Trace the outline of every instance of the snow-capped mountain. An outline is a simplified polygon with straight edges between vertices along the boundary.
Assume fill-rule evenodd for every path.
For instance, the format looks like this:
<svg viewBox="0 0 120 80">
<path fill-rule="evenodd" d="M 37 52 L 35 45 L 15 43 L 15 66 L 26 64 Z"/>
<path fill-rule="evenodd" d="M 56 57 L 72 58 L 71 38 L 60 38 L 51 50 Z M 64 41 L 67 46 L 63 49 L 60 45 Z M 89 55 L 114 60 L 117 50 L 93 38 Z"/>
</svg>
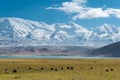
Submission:
<svg viewBox="0 0 120 80">
<path fill-rule="evenodd" d="M 30 45 L 34 45 L 40 43 L 38 44 L 43 44 L 43 39 L 45 39 L 49 40 L 50 35 L 56 30 L 53 29 L 55 28 L 42 22 L 38 22 L 27 20 L 22 19 L 18 18 L 1 18 L 0 21 L 0 45 L 4 45 L 2 46 L 7 45 L 28 45 L 26 44 Z"/>
<path fill-rule="evenodd" d="M 96 29 L 92 30 L 89 30 L 73 22 L 67 23 L 69 24 L 62 23 L 62 24 L 60 23 L 49 25 L 43 22 L 39 22 L 33 21 L 17 18 L 1 18 L 0 21 L 0 46 L 23 46 L 29 45 L 33 46 L 46 45 L 75 45 L 90 46 L 94 46 L 98 47 L 102 46 L 115 42 L 120 41 L 120 27 L 117 27 L 113 25 L 105 24 Z"/>
<path fill-rule="evenodd" d="M 49 37 L 50 33 L 54 31 L 54 28 L 51 26 L 44 23 L 40 23 L 33 21 L 27 20 L 16 18 L 4 18 L 0 19 L 0 36 L 12 38 L 31 38 L 31 39 L 35 37 L 36 38 L 40 39 L 42 37 Z"/>
<path fill-rule="evenodd" d="M 81 37 L 81 41 L 83 36 L 85 36 L 85 38 L 87 38 L 91 35 L 87 35 L 91 33 L 92 32 L 88 30 L 79 25 L 72 22 L 68 24 L 55 24 L 51 25 L 56 29 L 56 32 L 53 33 L 52 37 L 62 41 L 68 39 L 72 38 L 76 38 Z"/>
<path fill-rule="evenodd" d="M 96 29 L 95 33 L 97 34 L 99 41 L 102 41 L 109 44 L 110 43 L 111 43 L 115 42 L 120 41 L 120 30 L 119 29 L 120 27 L 117 27 L 113 25 L 107 24 L 105 24 L 101 26 L 97 29 Z"/>
</svg>

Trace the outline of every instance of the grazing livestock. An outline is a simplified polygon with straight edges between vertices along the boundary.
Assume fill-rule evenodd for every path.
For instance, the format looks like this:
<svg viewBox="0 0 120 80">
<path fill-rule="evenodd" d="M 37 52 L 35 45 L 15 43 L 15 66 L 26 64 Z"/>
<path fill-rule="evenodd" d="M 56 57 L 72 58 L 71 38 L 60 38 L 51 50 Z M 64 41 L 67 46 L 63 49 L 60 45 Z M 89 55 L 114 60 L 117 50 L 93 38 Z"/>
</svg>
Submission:
<svg viewBox="0 0 120 80">
<path fill-rule="evenodd" d="M 60 69 L 63 70 L 63 67 Z"/>
<path fill-rule="evenodd" d="M 8 71 L 8 69 L 6 68 L 3 70 Z"/>
<path fill-rule="evenodd" d="M 51 70 L 54 70 L 54 68 L 51 68 Z"/>
<path fill-rule="evenodd" d="M 13 78 L 17 78 L 19 77 L 15 77 Z"/>
<path fill-rule="evenodd" d="M 57 71 L 57 69 L 54 70 Z"/>
<path fill-rule="evenodd" d="M 9 73 L 8 69 L 6 68 L 4 69 L 5 73 Z"/>
<path fill-rule="evenodd" d="M 69 69 L 73 70 L 75 68 L 72 67 Z"/>
<path fill-rule="evenodd" d="M 70 67 L 67 67 L 67 69 L 70 69 Z"/>
<path fill-rule="evenodd" d="M 31 70 L 33 68 L 30 67 L 27 69 Z"/>
<path fill-rule="evenodd" d="M 41 68 L 41 70 L 44 70 L 44 68 Z"/>
<path fill-rule="evenodd" d="M 93 68 L 94 67 L 90 67 L 91 71 Z"/>
<path fill-rule="evenodd" d="M 114 69 L 110 69 L 110 71 L 114 71 Z"/>
<path fill-rule="evenodd" d="M 108 72 L 110 70 L 107 69 L 104 71 Z"/>
<path fill-rule="evenodd" d="M 11 72 L 16 73 L 17 73 L 17 69 L 15 69 Z"/>
</svg>

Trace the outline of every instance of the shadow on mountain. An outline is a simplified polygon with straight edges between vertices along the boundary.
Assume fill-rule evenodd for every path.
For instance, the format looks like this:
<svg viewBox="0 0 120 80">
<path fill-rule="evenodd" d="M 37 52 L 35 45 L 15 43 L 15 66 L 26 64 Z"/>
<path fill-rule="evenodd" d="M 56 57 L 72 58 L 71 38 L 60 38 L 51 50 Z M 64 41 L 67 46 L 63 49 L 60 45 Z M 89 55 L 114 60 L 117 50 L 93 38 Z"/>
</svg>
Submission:
<svg viewBox="0 0 120 80">
<path fill-rule="evenodd" d="M 116 42 L 116 43 L 111 44 L 103 47 L 95 50 L 91 53 L 89 54 L 92 56 L 98 56 L 111 57 L 120 57 L 120 42 Z"/>
</svg>

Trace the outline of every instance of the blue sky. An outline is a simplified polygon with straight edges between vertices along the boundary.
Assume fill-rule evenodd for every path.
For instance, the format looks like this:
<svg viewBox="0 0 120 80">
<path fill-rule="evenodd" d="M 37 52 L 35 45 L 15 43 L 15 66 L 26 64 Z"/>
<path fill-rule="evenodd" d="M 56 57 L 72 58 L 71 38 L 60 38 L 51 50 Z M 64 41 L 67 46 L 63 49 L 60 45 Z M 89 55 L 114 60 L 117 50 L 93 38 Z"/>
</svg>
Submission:
<svg viewBox="0 0 120 80">
<path fill-rule="evenodd" d="M 41 21 L 47 23 L 47 24 L 62 23 L 67 23 L 71 22 L 71 21 L 79 24 L 85 27 L 91 28 L 96 27 L 97 27 L 106 23 L 111 24 L 118 26 L 120 26 L 120 4 L 119 0 L 0 0 L 0 18 L 7 17 L 16 17 L 20 18 L 33 20 L 37 21 Z"/>
</svg>

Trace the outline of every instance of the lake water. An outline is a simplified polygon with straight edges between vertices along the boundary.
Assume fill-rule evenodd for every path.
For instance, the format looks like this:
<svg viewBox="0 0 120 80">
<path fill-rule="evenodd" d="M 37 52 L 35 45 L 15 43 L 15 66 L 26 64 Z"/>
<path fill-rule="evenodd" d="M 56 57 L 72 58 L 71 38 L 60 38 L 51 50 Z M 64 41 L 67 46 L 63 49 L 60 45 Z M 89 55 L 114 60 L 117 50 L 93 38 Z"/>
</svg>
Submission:
<svg viewBox="0 0 120 80">
<path fill-rule="evenodd" d="M 34 58 L 47 59 L 58 59 L 56 58 L 61 59 L 107 59 L 105 58 L 110 59 L 120 59 L 119 57 L 88 57 L 74 56 L 0 56 L 0 58 Z"/>
</svg>

